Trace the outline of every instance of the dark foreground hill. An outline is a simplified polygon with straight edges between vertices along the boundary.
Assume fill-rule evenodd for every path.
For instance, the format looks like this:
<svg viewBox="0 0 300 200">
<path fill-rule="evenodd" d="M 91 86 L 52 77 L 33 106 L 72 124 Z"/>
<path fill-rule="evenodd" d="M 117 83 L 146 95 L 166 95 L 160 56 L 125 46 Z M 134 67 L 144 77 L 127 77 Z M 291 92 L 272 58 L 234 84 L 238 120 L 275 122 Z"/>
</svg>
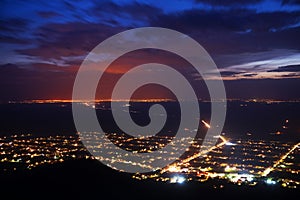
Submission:
<svg viewBox="0 0 300 200">
<path fill-rule="evenodd" d="M 213 189 L 213 182 L 202 183 L 196 182 L 189 182 L 181 184 L 173 184 L 160 182 L 146 181 L 140 181 L 132 179 L 129 174 L 117 172 L 109 168 L 94 160 L 78 160 L 76 161 L 69 161 L 53 165 L 43 166 L 30 170 L 23 170 L 10 174 L 12 173 L 0 174 L 1 185 L 0 187 L 1 195 L 9 197 L 8 199 L 205 199 L 214 199 L 218 198 L 233 199 L 252 199 L 256 198 L 277 199 L 282 199 L 299 194 L 297 190 L 284 190 L 280 188 L 239 186 L 228 184 L 222 189 Z"/>
</svg>

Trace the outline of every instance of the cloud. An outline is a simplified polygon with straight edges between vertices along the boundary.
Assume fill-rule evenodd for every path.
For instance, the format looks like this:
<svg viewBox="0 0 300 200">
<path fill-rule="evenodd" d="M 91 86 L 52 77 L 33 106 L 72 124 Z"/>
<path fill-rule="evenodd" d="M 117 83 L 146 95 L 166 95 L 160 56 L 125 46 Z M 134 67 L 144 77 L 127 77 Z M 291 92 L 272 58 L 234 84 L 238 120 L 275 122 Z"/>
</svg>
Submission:
<svg viewBox="0 0 300 200">
<path fill-rule="evenodd" d="M 105 25 L 97 24 L 73 23 L 69 23 L 67 24 L 49 24 L 44 26 L 40 28 L 36 31 L 40 38 L 36 46 L 25 49 L 17 50 L 17 52 L 24 55 L 33 56 L 37 56 L 45 60 L 64 60 L 68 65 L 70 60 L 74 63 L 74 59 L 78 57 L 78 64 L 82 62 L 81 58 L 87 55 L 95 46 L 108 37 L 122 30 L 122 28 L 113 28 L 109 26 Z M 66 57 L 74 58 L 73 59 L 67 59 Z"/>
<path fill-rule="evenodd" d="M 300 65 L 290 65 L 286 66 L 281 66 L 276 69 L 267 71 L 270 72 L 300 72 Z"/>
<path fill-rule="evenodd" d="M 30 29 L 30 26 L 31 20 L 29 20 L 21 18 L 11 18 L 9 19 L 0 19 L 0 41 L 1 43 L 14 44 L 18 44 L 22 45 L 30 43 L 28 40 L 29 37 L 31 37 L 30 35 L 26 34 L 28 29 Z"/>
<path fill-rule="evenodd" d="M 251 52 L 268 50 L 273 49 L 300 49 L 296 42 L 299 38 L 300 30 L 296 27 L 282 30 L 279 28 L 288 27 L 295 22 L 299 12 L 291 12 L 255 13 L 255 11 L 249 9 L 217 10 L 204 11 L 199 8 L 195 9 L 191 7 L 187 10 L 182 10 L 175 13 L 164 13 L 162 9 L 146 3 L 131 2 L 124 4 L 119 4 L 112 2 L 103 2 L 99 3 L 91 2 L 81 6 L 79 2 L 68 2 L 53 4 L 37 4 L 35 14 L 45 16 L 45 19 L 41 20 L 26 21 L 18 17 L 18 23 L 10 23 L 6 28 L 12 29 L 8 37 L 1 39 L 5 42 L 10 42 L 21 43 L 25 41 L 33 45 L 26 49 L 16 50 L 17 53 L 30 56 L 38 56 L 45 60 L 52 59 L 60 59 L 67 56 L 84 56 L 97 44 L 110 36 L 123 30 L 146 25 L 149 26 L 158 26 L 171 28 L 182 32 L 191 36 L 203 45 L 212 55 L 237 54 L 245 52 Z M 12 37 L 19 32 L 28 32 L 29 26 L 22 27 L 17 24 L 20 22 L 27 24 L 36 24 L 29 39 L 22 36 Z M 214 1 L 204 1 L 213 4 L 218 2 Z M 229 4 L 234 4 L 238 1 L 229 1 Z M 271 29 L 281 30 L 275 32 L 270 32 Z M 250 3 L 261 2 L 254 0 Z M 55 9 L 60 5 L 62 9 Z M 28 7 L 33 10 L 34 6 Z M 289 38 L 284 40 L 281 38 Z"/>
<path fill-rule="evenodd" d="M 16 37 L 7 35 L 8 36 L 0 36 L 0 44 L 2 43 L 4 45 L 3 43 L 10 44 L 16 44 L 23 45 L 31 43 L 28 40 L 24 39 L 20 39 Z"/>
<path fill-rule="evenodd" d="M 241 72 L 227 71 L 221 71 L 220 73 L 222 77 L 226 77 L 230 76 L 231 77 L 241 73 Z"/>
<path fill-rule="evenodd" d="M 76 71 L 87 54 L 98 44 L 107 38 L 122 31 L 137 27 L 154 26 L 169 28 L 179 31 L 190 36 L 201 44 L 213 58 L 220 70 L 223 78 L 228 81 L 240 80 L 249 81 L 269 79 L 295 79 L 299 77 L 299 72 L 297 68 L 291 66 L 299 66 L 300 54 L 300 33 L 299 18 L 300 14 L 299 1 L 295 0 L 285 0 L 281 3 L 273 0 L 227 1 L 206 0 L 200 1 L 155 1 L 145 0 L 143 1 L 93 1 L 25 2 L 4 2 L 1 8 L 0 33 L 0 46 L 2 57 L 0 64 L 12 63 L 13 65 L 1 66 L 1 85 L 11 86 L 11 91 L 5 88 L 6 94 L 11 94 L 14 89 L 21 95 L 34 97 L 33 93 L 46 96 L 47 87 L 55 94 L 53 87 L 61 87 L 58 93 L 62 96 L 69 90 Z M 159 61 L 173 66 L 187 75 L 194 74 L 185 62 L 166 54 L 153 51 L 147 52 L 141 51 L 123 58 L 123 62 L 118 61 L 119 67 L 109 69 L 108 75 L 111 80 L 128 70 L 133 65 L 141 64 L 146 61 Z M 34 90 L 30 93 L 31 84 Z M 22 83 L 25 88 L 22 92 Z"/>
<path fill-rule="evenodd" d="M 227 54 L 223 54 L 215 56 L 214 55 L 214 60 L 219 68 L 224 68 L 236 65 L 239 65 L 249 63 L 253 63 L 255 64 L 252 64 L 252 68 L 257 68 L 261 65 L 259 63 L 255 63 L 256 61 L 270 60 L 276 58 L 281 58 L 288 57 L 299 54 L 299 51 L 295 50 L 287 49 L 274 49 L 267 51 L 247 52 L 239 53 Z"/>
<path fill-rule="evenodd" d="M 202 45 L 212 54 L 234 54 L 246 52 L 269 51 L 273 49 L 291 49 L 300 50 L 300 46 L 295 44 L 299 41 L 300 28 L 296 26 L 290 26 L 298 23 L 300 12 L 282 12 L 280 11 L 264 13 L 257 13 L 253 10 L 246 9 L 224 10 L 217 10 L 205 11 L 198 9 L 192 9 L 181 12 L 168 14 L 163 14 L 153 18 L 150 24 L 153 26 L 159 26 L 174 29 L 189 35 L 198 41 Z M 272 32 L 273 29 L 278 31 Z"/>
<path fill-rule="evenodd" d="M 256 73 L 246 73 L 241 76 L 245 77 L 253 77 L 257 75 Z"/>
<path fill-rule="evenodd" d="M 43 18 L 47 18 L 45 19 L 59 16 L 62 16 L 58 13 L 53 11 L 38 11 L 37 14 Z"/>
<path fill-rule="evenodd" d="M 279 56 L 267 59 L 258 60 L 250 62 L 246 62 L 242 64 L 234 65 L 231 66 L 226 68 L 227 70 L 247 72 L 258 72 L 256 71 L 265 72 L 269 72 L 273 70 L 277 70 L 278 67 L 285 65 L 299 65 L 300 63 L 300 53 L 295 53 L 295 54 L 284 56 Z"/>
<path fill-rule="evenodd" d="M 300 0 L 283 0 L 282 3 L 282 5 L 288 5 L 286 4 L 296 5 L 300 5 Z"/>
<path fill-rule="evenodd" d="M 134 1 L 126 4 L 120 5 L 114 2 L 106 1 L 108 2 L 99 3 L 95 4 L 91 11 L 94 15 L 100 19 L 101 23 L 113 26 L 131 27 L 138 26 L 147 26 L 153 17 L 154 18 L 164 12 L 161 9 L 150 4 L 146 4 L 140 3 Z"/>
<path fill-rule="evenodd" d="M 7 19 L 1 19 L 0 22 L 0 28 L 2 35 L 3 33 L 4 32 L 13 32 L 13 33 L 22 31 L 26 30 L 31 22 L 32 21 L 22 18 L 11 18 Z"/>
<path fill-rule="evenodd" d="M 300 78 L 300 73 L 291 73 L 287 74 L 281 75 L 278 77 L 285 78 Z"/>
<path fill-rule="evenodd" d="M 256 4 L 262 2 L 262 0 L 249 0 L 245 1 L 233 0 L 227 0 L 223 1 L 215 0 L 196 0 L 196 2 L 209 4 L 210 5 L 217 6 L 215 5 L 221 6 L 225 6 L 242 5 Z"/>
</svg>

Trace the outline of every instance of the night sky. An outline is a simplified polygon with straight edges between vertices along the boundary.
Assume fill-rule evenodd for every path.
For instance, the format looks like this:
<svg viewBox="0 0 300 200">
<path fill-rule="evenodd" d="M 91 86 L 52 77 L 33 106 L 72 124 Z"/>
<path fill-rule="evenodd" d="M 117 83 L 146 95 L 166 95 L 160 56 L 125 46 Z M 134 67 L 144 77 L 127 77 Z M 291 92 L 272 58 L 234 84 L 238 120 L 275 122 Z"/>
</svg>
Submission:
<svg viewBox="0 0 300 200">
<path fill-rule="evenodd" d="M 72 89 L 77 70 L 87 54 L 100 42 L 117 33 L 134 28 L 151 26 L 168 28 L 176 30 L 188 35 L 200 43 L 212 57 L 217 65 L 225 82 L 228 98 L 264 98 L 286 100 L 300 99 L 300 0 L 249 0 L 237 1 L 233 0 L 219 1 L 215 0 L 157 1 L 144 0 L 140 1 L 117 0 L 113 1 L 24 1 L 2 0 L 0 4 L 0 50 L 1 54 L 0 65 L 0 101 L 32 99 L 71 99 Z M 119 69 L 135 61 L 134 56 L 126 59 Z M 158 55 L 161 60 L 168 59 L 158 53 Z M 110 74 L 118 74 L 118 71 L 111 71 Z M 212 80 L 215 75 L 211 74 Z M 145 58 L 138 55 L 140 59 Z"/>
</svg>

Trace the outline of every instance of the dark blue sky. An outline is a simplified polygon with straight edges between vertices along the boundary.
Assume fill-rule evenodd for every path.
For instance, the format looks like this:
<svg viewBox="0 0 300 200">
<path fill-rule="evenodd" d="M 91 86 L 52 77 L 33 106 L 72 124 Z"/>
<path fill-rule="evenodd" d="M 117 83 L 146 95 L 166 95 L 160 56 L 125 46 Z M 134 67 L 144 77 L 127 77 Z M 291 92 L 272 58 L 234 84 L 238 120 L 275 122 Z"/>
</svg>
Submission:
<svg viewBox="0 0 300 200">
<path fill-rule="evenodd" d="M 213 58 L 218 66 L 225 81 L 227 91 L 230 98 L 264 98 L 287 99 L 299 99 L 300 95 L 296 92 L 300 85 L 300 2 L 296 0 L 257 0 L 237 1 L 233 0 L 221 1 L 214 0 L 158 1 L 130 1 L 126 0 L 116 1 L 15 1 L 5 0 L 0 2 L 0 47 L 1 51 L 0 70 L 0 84 L 1 100 L 32 99 L 62 98 L 66 99 L 71 97 L 72 87 L 76 72 L 84 58 L 96 45 L 110 36 L 124 30 L 138 27 L 155 26 L 173 29 L 189 35 L 203 45 Z M 211 74 L 212 80 L 215 74 Z"/>
</svg>

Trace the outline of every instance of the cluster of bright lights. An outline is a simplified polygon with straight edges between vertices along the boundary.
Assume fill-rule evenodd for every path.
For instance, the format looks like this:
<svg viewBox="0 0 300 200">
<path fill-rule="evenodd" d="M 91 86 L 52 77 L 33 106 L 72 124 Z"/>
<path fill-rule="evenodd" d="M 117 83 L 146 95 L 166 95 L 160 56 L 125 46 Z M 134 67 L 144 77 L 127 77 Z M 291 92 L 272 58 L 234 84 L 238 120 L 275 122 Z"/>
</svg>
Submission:
<svg viewBox="0 0 300 200">
<path fill-rule="evenodd" d="M 265 179 L 265 183 L 271 185 L 275 185 L 276 183 L 276 181 L 275 181 L 270 178 L 269 177 L 266 181 Z"/>
<path fill-rule="evenodd" d="M 236 144 L 231 142 L 226 142 L 225 145 L 228 146 L 236 146 Z"/>
<path fill-rule="evenodd" d="M 170 179 L 170 183 L 177 183 L 181 184 L 185 182 L 186 181 L 185 177 L 177 175 L 176 175 L 171 178 Z"/>
<path fill-rule="evenodd" d="M 254 179 L 254 175 L 248 174 L 229 174 L 228 177 L 230 181 L 235 183 L 240 181 L 243 182 L 247 181 L 248 182 L 252 182 Z"/>
<path fill-rule="evenodd" d="M 260 174 L 263 176 L 266 176 L 271 172 L 280 164 L 287 158 L 289 154 L 290 154 L 296 149 L 300 146 L 300 142 L 296 144 L 285 154 L 271 167 L 268 168 Z"/>
</svg>

